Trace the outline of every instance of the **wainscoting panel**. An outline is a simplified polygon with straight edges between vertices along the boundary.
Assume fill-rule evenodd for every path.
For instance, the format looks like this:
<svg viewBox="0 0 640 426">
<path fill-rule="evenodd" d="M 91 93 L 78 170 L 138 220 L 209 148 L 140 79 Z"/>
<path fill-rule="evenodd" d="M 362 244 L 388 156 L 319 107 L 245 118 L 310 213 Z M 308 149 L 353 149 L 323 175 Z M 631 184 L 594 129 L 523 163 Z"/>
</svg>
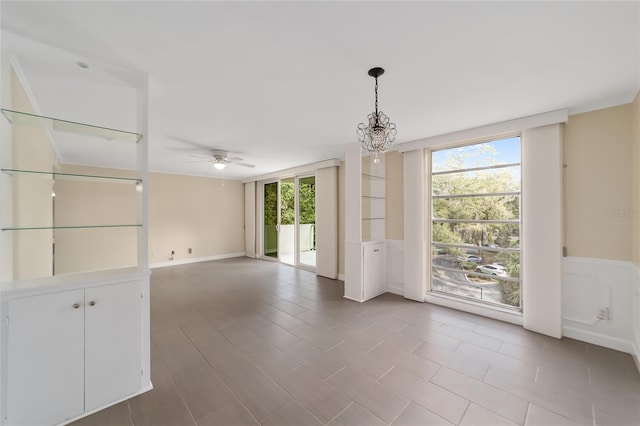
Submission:
<svg viewBox="0 0 640 426">
<path fill-rule="evenodd" d="M 562 320 L 564 336 L 630 353 L 635 352 L 634 301 L 634 288 L 636 284 L 636 268 L 629 262 L 589 258 L 567 257 L 563 259 L 562 298 Z"/>
</svg>

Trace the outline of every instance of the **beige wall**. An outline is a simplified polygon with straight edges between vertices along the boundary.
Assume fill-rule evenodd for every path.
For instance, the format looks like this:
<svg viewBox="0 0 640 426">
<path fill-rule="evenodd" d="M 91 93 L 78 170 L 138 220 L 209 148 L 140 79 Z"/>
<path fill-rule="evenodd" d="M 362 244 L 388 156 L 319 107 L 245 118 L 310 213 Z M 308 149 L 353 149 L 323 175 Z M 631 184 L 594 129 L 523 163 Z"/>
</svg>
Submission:
<svg viewBox="0 0 640 426">
<path fill-rule="evenodd" d="M 566 243 L 568 256 L 585 257 L 618 260 L 631 260 L 632 184 L 633 180 L 632 163 L 632 105 L 629 104 L 570 116 L 564 131 Z"/>
<path fill-rule="evenodd" d="M 52 176 L 14 173 L 12 177 L 13 203 L 13 223 L 1 225 L 17 227 L 51 226 L 53 222 L 52 183 Z M 24 231 L 10 231 L 13 242 L 13 279 L 26 279 L 51 276 L 53 271 L 52 230 L 26 230 Z M 12 128 L 12 169 L 54 172 L 57 167 L 56 155 L 45 132 L 41 129 L 14 124 Z M 30 113 L 36 113 L 16 74 L 12 71 L 12 89 L 11 106 L 14 110 Z"/>
<path fill-rule="evenodd" d="M 175 251 L 174 261 L 244 253 L 244 215 L 238 213 L 244 211 L 244 187 L 240 181 L 156 173 L 149 173 L 149 264 L 169 262 L 171 251 Z M 56 183 L 56 222 L 60 224 L 123 224 L 140 223 L 137 206 L 139 196 L 132 182 L 116 183 L 76 180 L 60 181 Z M 122 228 L 58 231 L 56 238 L 56 274 L 124 267 L 135 265 L 137 261 L 137 228 Z M 135 177 L 135 172 L 74 165 L 63 165 L 63 172 L 107 176 Z"/>
<path fill-rule="evenodd" d="M 244 253 L 245 249 L 244 228 L 244 187 L 241 181 L 155 173 L 149 173 L 149 264 L 169 261 L 170 251 L 175 250 L 174 260 Z M 188 248 L 192 248 L 192 254 L 188 254 Z"/>
<path fill-rule="evenodd" d="M 135 190 L 135 183 L 127 180 L 104 180 L 57 176 L 55 186 L 55 221 L 57 226 L 133 225 L 142 223 L 139 213 L 140 194 Z M 137 243 L 138 227 L 120 227 L 61 229 L 56 230 L 55 275 L 127 267 L 137 265 Z M 136 177 L 136 173 L 131 171 L 74 165 L 61 165 L 61 173 L 100 176 Z"/>
<path fill-rule="evenodd" d="M 632 202 L 633 215 L 632 218 L 632 260 L 637 267 L 640 267 L 640 92 L 638 92 L 632 105 L 632 165 L 633 169 Z"/>
</svg>

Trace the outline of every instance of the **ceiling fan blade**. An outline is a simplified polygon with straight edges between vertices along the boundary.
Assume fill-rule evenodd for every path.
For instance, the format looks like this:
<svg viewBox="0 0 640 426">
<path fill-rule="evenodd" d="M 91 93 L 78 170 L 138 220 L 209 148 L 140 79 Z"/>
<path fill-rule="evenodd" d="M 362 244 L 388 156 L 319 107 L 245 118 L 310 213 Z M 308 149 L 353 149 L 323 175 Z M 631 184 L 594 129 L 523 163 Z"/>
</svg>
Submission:
<svg viewBox="0 0 640 426">
<path fill-rule="evenodd" d="M 190 140 L 179 137 L 168 135 L 168 137 L 183 144 L 189 145 L 190 146 L 199 150 L 207 151 L 211 151 L 213 149 L 212 148 L 206 145 Z"/>
<path fill-rule="evenodd" d="M 189 154 L 190 157 L 192 157 L 204 159 L 211 161 L 213 159 L 209 156 L 203 156 L 199 155 Z"/>
<path fill-rule="evenodd" d="M 236 165 L 249 168 L 254 168 L 255 166 L 255 165 L 247 163 L 239 162 L 232 162 L 233 165 Z"/>
<path fill-rule="evenodd" d="M 240 157 L 227 157 L 226 159 L 229 161 L 236 162 L 240 162 L 244 161 L 244 159 Z"/>
</svg>

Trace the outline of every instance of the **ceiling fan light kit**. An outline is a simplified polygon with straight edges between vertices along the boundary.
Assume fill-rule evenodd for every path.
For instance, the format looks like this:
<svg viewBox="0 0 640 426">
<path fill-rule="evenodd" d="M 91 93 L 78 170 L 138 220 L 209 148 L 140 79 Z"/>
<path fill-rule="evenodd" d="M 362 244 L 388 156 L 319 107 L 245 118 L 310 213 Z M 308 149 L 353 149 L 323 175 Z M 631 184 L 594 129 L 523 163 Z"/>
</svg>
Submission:
<svg viewBox="0 0 640 426">
<path fill-rule="evenodd" d="M 216 170 L 224 170 L 227 165 L 236 165 L 249 168 L 254 168 L 255 165 L 243 162 L 245 160 L 240 157 L 229 157 L 227 151 L 221 150 L 212 150 L 210 156 L 205 157 L 201 155 L 190 155 L 191 157 L 200 158 L 209 162 L 213 164 L 213 165 Z"/>
<path fill-rule="evenodd" d="M 374 67 L 368 71 L 368 75 L 375 78 L 375 110 L 367 118 L 367 124 L 363 123 L 359 124 L 357 130 L 358 139 L 364 149 L 372 153 L 374 163 L 380 163 L 379 154 L 386 152 L 394 143 L 397 131 L 395 123 L 392 123 L 387 115 L 378 110 L 378 78 L 384 73 L 384 69 L 380 67 Z"/>
</svg>

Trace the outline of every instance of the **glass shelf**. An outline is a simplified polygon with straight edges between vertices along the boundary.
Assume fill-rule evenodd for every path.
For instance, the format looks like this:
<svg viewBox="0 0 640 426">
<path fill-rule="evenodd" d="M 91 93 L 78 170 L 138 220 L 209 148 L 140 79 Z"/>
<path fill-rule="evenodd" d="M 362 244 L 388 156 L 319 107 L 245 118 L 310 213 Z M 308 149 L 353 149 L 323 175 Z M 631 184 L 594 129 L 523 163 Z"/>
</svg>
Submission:
<svg viewBox="0 0 640 426">
<path fill-rule="evenodd" d="M 373 180 L 383 180 L 386 178 L 383 176 L 381 176 L 369 174 L 362 173 L 363 178 L 367 178 Z"/>
<path fill-rule="evenodd" d="M 26 113 L 5 109 L 0 109 L 6 118 L 12 123 L 51 130 L 88 136 L 101 137 L 106 139 L 137 143 L 141 139 L 142 135 L 137 133 L 90 125 Z"/>
<path fill-rule="evenodd" d="M 30 174 L 50 176 L 55 177 L 59 177 L 83 180 L 118 183 L 136 183 L 141 182 L 141 179 L 135 178 L 129 178 L 108 176 L 90 175 L 77 174 L 53 172 L 38 171 L 30 170 L 8 169 L 0 169 L 4 173 L 11 175 L 15 173 L 22 174 Z"/>
<path fill-rule="evenodd" d="M 92 225 L 70 226 L 46 226 L 36 227 L 38 226 L 30 227 L 11 227 L 1 228 L 2 231 L 13 231 L 36 230 L 51 230 L 74 229 L 84 229 L 107 228 L 112 228 L 135 227 L 141 227 L 143 224 L 120 224 L 116 225 Z"/>
<path fill-rule="evenodd" d="M 362 220 L 383 220 L 386 218 L 384 217 L 365 217 L 367 218 L 362 218 Z"/>
<path fill-rule="evenodd" d="M 384 200 L 387 198 L 383 196 L 378 196 L 362 195 L 362 198 L 373 199 L 380 200 Z"/>
</svg>

